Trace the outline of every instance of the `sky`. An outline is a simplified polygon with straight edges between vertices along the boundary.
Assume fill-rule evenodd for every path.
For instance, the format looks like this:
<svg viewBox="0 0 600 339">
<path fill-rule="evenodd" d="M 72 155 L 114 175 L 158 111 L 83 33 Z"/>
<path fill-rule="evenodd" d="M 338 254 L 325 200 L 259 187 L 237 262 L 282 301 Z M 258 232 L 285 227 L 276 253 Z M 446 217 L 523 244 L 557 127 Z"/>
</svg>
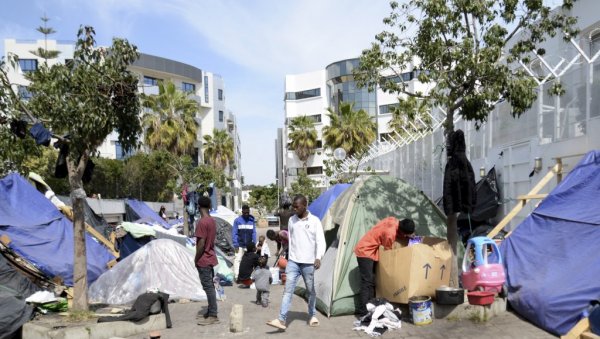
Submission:
<svg viewBox="0 0 600 339">
<path fill-rule="evenodd" d="M 332 62 L 360 56 L 361 51 L 371 45 L 376 34 L 384 30 L 383 18 L 390 13 L 388 0 L 112 0 L 0 0 L 0 55 L 4 55 L 4 39 L 43 39 L 42 35 L 35 30 L 44 14 L 50 19 L 49 26 L 58 31 L 50 38 L 75 41 L 79 25 L 90 25 L 95 28 L 98 45 L 109 45 L 113 36 L 125 38 L 137 46 L 140 52 L 179 61 L 222 76 L 225 83 L 226 105 L 237 117 L 241 142 L 242 158 L 241 166 L 246 184 L 264 185 L 275 182 L 275 143 L 277 129 L 284 126 L 284 82 L 286 74 L 296 74 L 321 70 Z"/>
</svg>

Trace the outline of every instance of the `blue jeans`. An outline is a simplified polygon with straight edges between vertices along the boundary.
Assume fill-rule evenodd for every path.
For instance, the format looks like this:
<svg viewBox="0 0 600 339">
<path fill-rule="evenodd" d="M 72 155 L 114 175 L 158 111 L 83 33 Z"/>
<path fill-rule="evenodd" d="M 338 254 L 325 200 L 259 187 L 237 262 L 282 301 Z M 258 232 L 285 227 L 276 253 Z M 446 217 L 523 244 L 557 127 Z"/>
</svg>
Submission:
<svg viewBox="0 0 600 339">
<path fill-rule="evenodd" d="M 308 303 L 308 311 L 309 319 L 316 314 L 316 292 L 314 286 L 314 264 L 297 263 L 293 261 L 289 260 L 286 267 L 286 282 L 281 306 L 280 311 L 279 320 L 285 324 L 289 307 L 291 303 L 295 288 L 299 277 L 302 275 L 305 285 L 309 294 Z"/>
</svg>

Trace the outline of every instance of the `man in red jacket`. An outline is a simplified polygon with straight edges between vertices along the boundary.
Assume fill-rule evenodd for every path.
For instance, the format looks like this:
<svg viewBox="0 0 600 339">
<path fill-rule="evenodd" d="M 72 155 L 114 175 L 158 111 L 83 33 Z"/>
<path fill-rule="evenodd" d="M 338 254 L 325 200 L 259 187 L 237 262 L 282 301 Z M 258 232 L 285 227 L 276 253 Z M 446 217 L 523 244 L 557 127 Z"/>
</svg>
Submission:
<svg viewBox="0 0 600 339">
<path fill-rule="evenodd" d="M 379 249 L 381 245 L 386 249 L 392 249 L 395 241 L 414 237 L 415 225 L 411 219 L 404 219 L 400 221 L 393 217 L 389 217 L 382 220 L 369 230 L 358 242 L 353 251 L 357 257 L 359 271 L 361 278 L 361 284 L 360 293 L 361 303 L 356 315 L 361 317 L 367 314 L 366 305 L 370 299 L 375 297 L 374 270 L 375 264 L 379 259 Z"/>
</svg>

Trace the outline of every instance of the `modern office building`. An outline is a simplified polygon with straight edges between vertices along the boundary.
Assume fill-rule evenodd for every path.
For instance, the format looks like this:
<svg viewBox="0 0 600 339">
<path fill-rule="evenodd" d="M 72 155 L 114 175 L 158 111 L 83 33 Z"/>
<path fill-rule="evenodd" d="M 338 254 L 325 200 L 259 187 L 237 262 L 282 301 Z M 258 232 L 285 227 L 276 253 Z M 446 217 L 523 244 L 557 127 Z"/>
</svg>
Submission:
<svg viewBox="0 0 600 339">
<path fill-rule="evenodd" d="M 157 56 L 141 53 L 139 59 L 130 66 L 130 70 L 139 76 L 139 92 L 147 95 L 158 94 L 158 84 L 162 81 L 171 81 L 181 90 L 189 93 L 189 97 L 198 103 L 198 110 L 196 120 L 199 126 L 194 147 L 195 151 L 194 159 L 197 164 L 205 162 L 202 152 L 203 135 L 212 135 L 213 129 L 226 130 L 234 141 L 234 166 L 225 169 L 226 173 L 233 178 L 229 192 L 222 196 L 220 203 L 234 210 L 240 209 L 241 203 L 241 151 L 240 140 L 235 116 L 227 107 L 225 99 L 225 83 L 220 75 L 205 71 L 191 65 Z M 28 81 L 24 77 L 25 72 L 34 71 L 43 60 L 29 52 L 40 47 L 45 47 L 50 50 L 57 50 L 61 52 L 58 58 L 48 60 L 48 64 L 63 63 L 72 58 L 75 46 L 73 42 L 52 40 L 24 40 L 6 39 L 4 43 L 6 56 L 10 53 L 19 56 L 19 64 L 17 68 L 9 70 L 9 78 L 21 95 L 26 98 L 29 94 L 27 90 Z M 113 132 L 98 149 L 100 156 L 113 159 L 122 159 L 128 156 L 119 145 L 117 132 Z"/>
<path fill-rule="evenodd" d="M 358 67 L 359 59 L 355 58 L 331 63 L 324 70 L 294 75 L 285 75 L 285 124 L 282 132 L 276 140 L 277 178 L 283 178 L 278 182 L 281 188 L 288 189 L 302 168 L 302 164 L 293 150 L 288 149 L 289 139 L 289 124 L 291 119 L 300 116 L 310 116 L 314 121 L 318 135 L 317 150 L 309 159 L 307 165 L 307 173 L 309 177 L 317 182 L 319 188 L 324 189 L 328 186 L 328 179 L 324 172 L 324 161 L 331 156 L 332 151 L 324 149 L 322 133 L 323 127 L 329 125 L 328 108 L 337 113 L 341 103 L 354 102 L 353 109 L 357 111 L 363 109 L 372 117 L 376 124 L 378 138 L 376 143 L 387 143 L 387 137 L 391 131 L 388 124 L 392 117 L 390 107 L 398 104 L 397 96 L 378 89 L 370 93 L 366 88 L 358 88 L 352 74 L 353 70 Z M 399 76 L 408 84 L 409 91 L 421 91 L 426 92 L 427 88 L 416 80 L 417 73 L 409 65 Z"/>
</svg>

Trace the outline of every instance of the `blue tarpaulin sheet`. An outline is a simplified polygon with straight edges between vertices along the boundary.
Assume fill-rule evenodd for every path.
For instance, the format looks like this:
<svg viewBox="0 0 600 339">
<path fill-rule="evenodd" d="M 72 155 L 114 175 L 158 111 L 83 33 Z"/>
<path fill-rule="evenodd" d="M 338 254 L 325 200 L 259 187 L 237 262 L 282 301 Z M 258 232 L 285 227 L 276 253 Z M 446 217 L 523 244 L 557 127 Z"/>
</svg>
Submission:
<svg viewBox="0 0 600 339">
<path fill-rule="evenodd" d="M 510 305 L 521 315 L 540 327 L 556 335 L 564 335 L 580 320 L 581 314 L 591 301 L 600 298 L 600 200 L 600 151 L 593 151 L 588 153 L 568 175 L 513 232 L 502 244 L 501 248 L 504 256 Z"/>
<path fill-rule="evenodd" d="M 0 235 L 7 235 L 11 241 L 9 246 L 18 254 L 33 264 L 50 277 L 61 277 L 67 286 L 73 286 L 73 267 L 74 247 L 73 224 L 55 206 L 20 175 L 13 173 L 0 180 Z M 107 268 L 107 263 L 114 259 L 113 255 L 90 236 L 86 234 L 86 247 L 87 253 L 88 279 L 90 283 L 96 280 Z"/>
<path fill-rule="evenodd" d="M 320 219 L 323 219 L 327 211 L 331 205 L 337 198 L 340 194 L 344 192 L 347 188 L 351 186 L 350 184 L 336 184 L 323 193 L 308 206 L 310 213 L 316 216 Z"/>
<path fill-rule="evenodd" d="M 141 201 L 134 199 L 127 199 L 124 201 L 134 215 L 132 218 L 136 220 L 128 220 L 134 222 L 140 222 L 154 224 L 158 224 L 162 226 L 167 229 L 171 228 L 170 224 L 159 216 L 158 213 L 153 210 L 145 203 Z"/>
</svg>

